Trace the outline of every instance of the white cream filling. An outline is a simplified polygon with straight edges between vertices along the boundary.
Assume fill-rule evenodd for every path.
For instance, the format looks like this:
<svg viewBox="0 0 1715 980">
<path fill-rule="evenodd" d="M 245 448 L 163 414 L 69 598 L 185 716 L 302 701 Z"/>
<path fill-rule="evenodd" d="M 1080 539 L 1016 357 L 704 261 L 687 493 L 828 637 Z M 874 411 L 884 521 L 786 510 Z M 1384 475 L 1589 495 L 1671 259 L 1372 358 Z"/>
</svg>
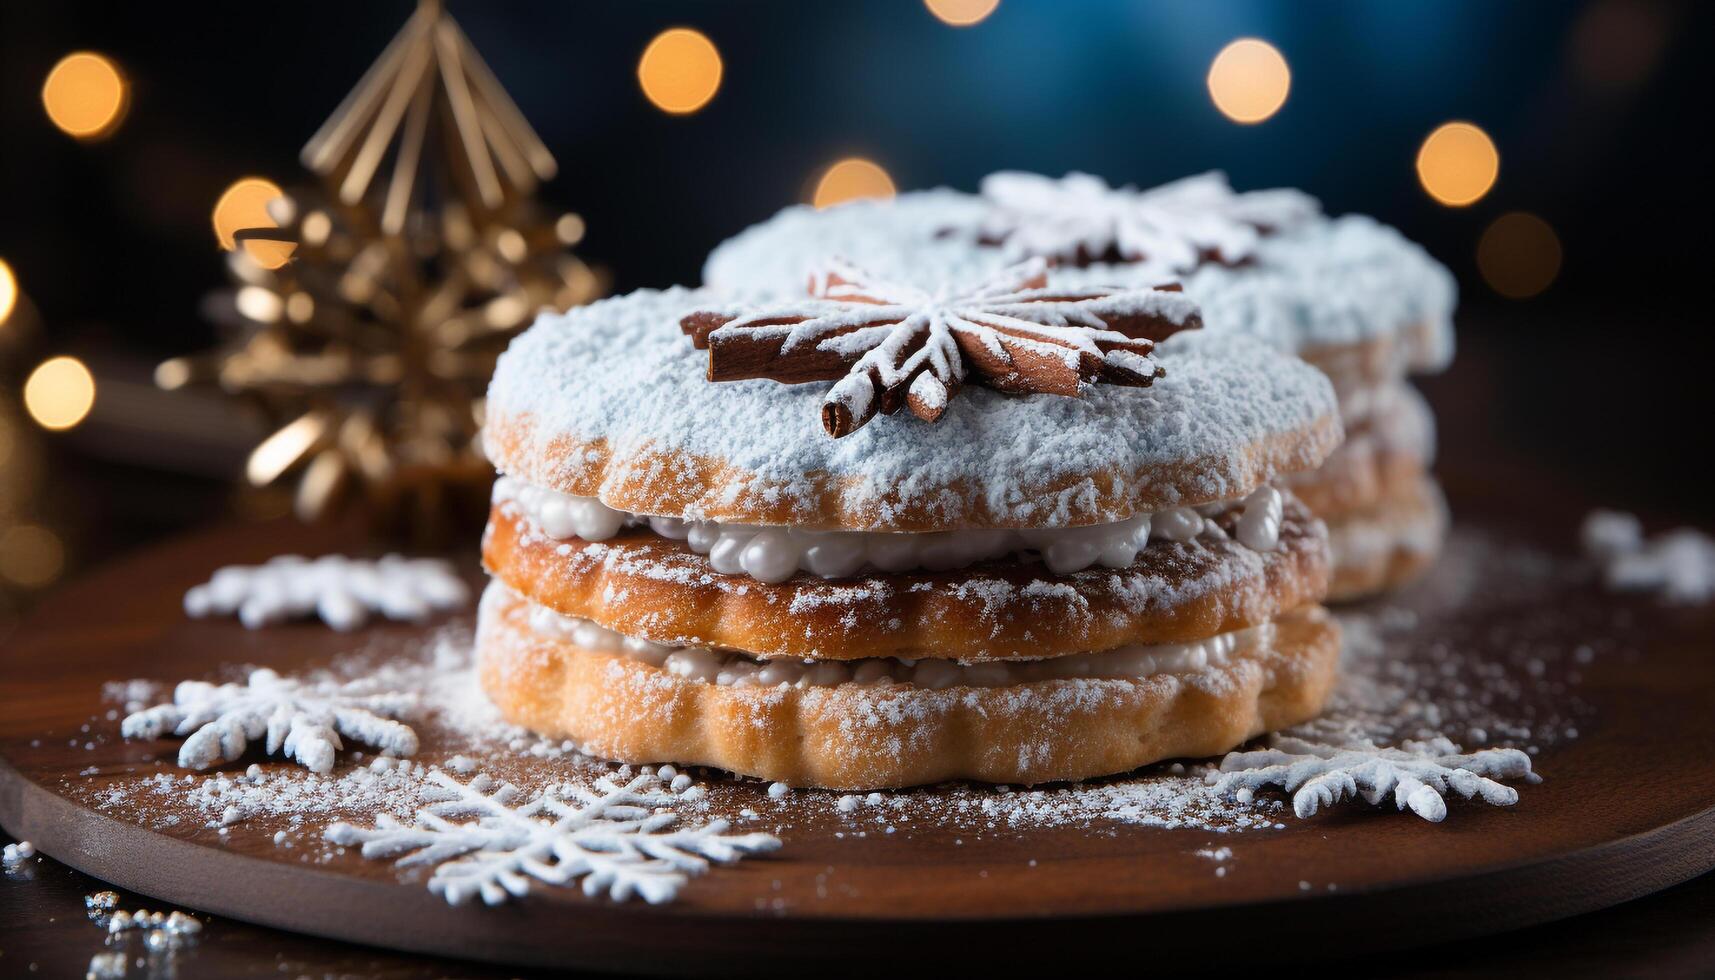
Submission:
<svg viewBox="0 0 1715 980">
<path fill-rule="evenodd" d="M 606 541 L 628 526 L 647 526 L 663 537 L 684 542 L 696 553 L 708 555 L 711 566 L 721 574 L 746 575 L 768 584 L 785 581 L 802 569 L 824 578 L 848 577 L 868 566 L 887 572 L 952 569 L 1021 552 L 1038 553 L 1051 572 L 1060 576 L 1092 567 L 1126 568 L 1151 540 L 1188 541 L 1203 533 L 1226 534 L 1209 518 L 1242 507 L 1236 535 L 1240 543 L 1255 550 L 1273 550 L 1278 543 L 1284 501 L 1281 492 L 1265 485 L 1242 499 L 1141 514 L 1124 521 L 1083 527 L 1031 529 L 973 529 L 926 533 L 810 530 L 791 526 L 771 527 L 637 515 L 609 508 L 596 498 L 567 495 L 502 475 L 495 483 L 492 499 L 498 504 L 515 504 L 539 531 L 556 540 Z"/>
<path fill-rule="evenodd" d="M 581 648 L 615 654 L 662 669 L 682 678 L 725 686 L 829 687 L 850 682 L 862 685 L 905 684 L 936 690 L 952 687 L 1000 687 L 1051 679 L 1124 679 L 1194 672 L 1227 664 L 1233 656 L 1271 644 L 1275 625 L 1268 623 L 1187 643 L 1127 645 L 1108 650 L 1040 660 L 994 661 L 967 664 L 945 659 L 866 658 L 846 661 L 758 658 L 740 652 L 699 647 L 676 647 L 618 633 L 586 619 L 563 615 L 530 601 L 528 619 L 531 629 L 541 636 L 570 642 Z"/>
</svg>

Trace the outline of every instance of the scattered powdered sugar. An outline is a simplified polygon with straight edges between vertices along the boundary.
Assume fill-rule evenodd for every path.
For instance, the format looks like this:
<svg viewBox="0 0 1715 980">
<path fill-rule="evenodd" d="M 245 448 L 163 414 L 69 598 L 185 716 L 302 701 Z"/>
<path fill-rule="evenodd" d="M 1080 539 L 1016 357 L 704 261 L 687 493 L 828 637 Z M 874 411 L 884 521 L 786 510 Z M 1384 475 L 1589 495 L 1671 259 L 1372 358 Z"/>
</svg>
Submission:
<svg viewBox="0 0 1715 980">
<path fill-rule="evenodd" d="M 108 681 L 103 684 L 102 697 L 104 702 L 120 705 L 127 714 L 141 710 L 159 698 L 164 685 L 154 680 L 137 678 L 124 681 Z"/>
<path fill-rule="evenodd" d="M 236 613 L 245 626 L 252 629 L 314 614 L 334 629 L 348 632 L 365 624 L 373 612 L 398 621 L 419 622 L 437 611 L 459 608 L 469 603 L 469 589 L 444 559 L 408 559 L 392 554 L 375 561 L 334 555 L 310 559 L 286 554 L 257 566 L 229 566 L 217 570 L 208 582 L 191 588 L 184 597 L 185 612 L 194 618 Z"/>
<path fill-rule="evenodd" d="M 1342 674 L 1324 718 L 1331 724 L 1347 724 L 1376 743 L 1387 745 L 1445 737 L 1465 746 L 1521 746 L 1533 755 L 1542 747 L 1573 738 L 1590 709 L 1576 693 L 1584 667 L 1596 657 L 1626 653 L 1620 637 L 1631 624 L 1621 614 L 1577 604 L 1545 603 L 1542 597 L 1577 588 L 1580 570 L 1544 552 L 1465 529 L 1453 533 L 1435 570 L 1409 591 L 1410 604 L 1392 600 L 1339 612 L 1343 635 Z M 1567 644 L 1568 622 L 1582 623 L 1583 644 Z"/>
<path fill-rule="evenodd" d="M 118 909 L 119 897 L 114 891 L 105 890 L 84 896 L 87 919 L 104 934 L 105 949 L 92 955 L 86 973 L 87 978 L 120 978 L 125 976 L 131 959 L 130 938 L 138 936 L 148 959 L 139 958 L 137 962 L 140 969 L 146 965 L 148 976 L 172 977 L 177 975 L 176 955 L 183 948 L 195 942 L 203 930 L 203 922 L 195 917 L 179 910 L 167 912 L 142 908 L 128 911 Z"/>
<path fill-rule="evenodd" d="M 357 816 L 415 805 L 431 762 L 381 756 L 365 761 L 364 751 L 348 752 L 355 765 L 338 772 L 315 772 L 293 767 L 249 765 L 243 775 L 218 773 L 202 776 L 163 771 L 102 784 L 92 792 L 98 804 L 162 827 L 190 820 L 218 828 L 232 810 L 238 821 L 260 818 L 285 818 L 295 830 L 305 819 L 326 816 Z M 480 690 L 472 659 L 472 635 L 467 625 L 444 627 L 403 655 L 390 648 L 355 651 L 323 669 L 285 681 L 301 688 L 360 698 L 383 692 L 410 699 L 413 725 L 439 742 L 455 741 L 465 752 L 447 754 L 444 765 L 455 772 L 469 772 L 479 764 L 470 756 L 497 746 L 547 744 L 506 723 Z M 144 682 L 131 681 L 128 690 Z"/>
<path fill-rule="evenodd" d="M 323 837 L 330 823 L 351 825 L 346 843 L 375 843 L 372 854 L 403 855 L 423 812 L 485 778 L 481 794 L 505 783 L 517 788 L 507 807 L 545 798 L 582 799 L 645 776 L 651 792 L 671 796 L 670 813 L 698 827 L 729 821 L 744 834 L 760 832 L 791 840 L 795 832 L 883 838 L 915 830 L 949 833 L 959 847 L 993 837 L 1020 837 L 1044 828 L 1074 827 L 1114 836 L 1142 827 L 1222 834 L 1281 831 L 1294 819 L 1292 799 L 1272 788 L 1280 781 L 1248 776 L 1250 793 L 1240 794 L 1208 763 L 1165 763 L 1117 778 L 1030 788 L 958 784 L 860 794 L 773 786 L 680 767 L 618 766 L 584 756 L 570 743 L 544 739 L 504 724 L 479 691 L 468 628 L 446 627 L 413 650 L 377 642 L 304 677 L 347 683 L 364 678 L 384 689 L 413 692 L 420 702 L 413 722 L 425 744 L 414 759 L 376 758 L 352 750 L 326 775 L 272 762 L 231 773 L 186 774 L 157 762 L 153 771 L 66 777 L 68 790 L 97 807 L 154 828 L 272 838 L 280 859 L 322 864 L 344 859 L 343 843 Z M 1423 584 L 1388 602 L 1340 614 L 1347 638 L 1342 677 L 1326 717 L 1284 736 L 1325 745 L 1336 731 L 1406 754 L 1428 742 L 1439 755 L 1513 748 L 1526 755 L 1575 737 L 1588 711 L 1576 694 L 1581 672 L 1593 659 L 1624 654 L 1627 626 L 1612 609 L 1579 609 L 1542 601 L 1542 596 L 1576 588 L 1580 570 L 1530 548 L 1466 531 L 1454 535 L 1441 565 Z M 502 863 L 458 884 L 460 896 L 507 897 L 523 886 Z M 1222 871 L 1232 863 L 1237 841 L 1197 853 Z M 1436 806 L 1413 785 L 1404 799 L 1419 813 L 1436 813 Z M 1396 785 L 1353 777 L 1351 791 L 1391 792 Z M 616 878 L 596 888 L 609 895 Z M 1573 646 L 1567 635 L 1591 637 Z"/>
<path fill-rule="evenodd" d="M 89 921 L 104 933 L 104 943 L 108 948 L 91 956 L 86 976 L 92 978 L 116 978 L 125 976 L 132 951 L 130 943 L 132 937 L 138 937 L 147 959 L 137 958 L 139 968 L 146 964 L 148 976 L 170 977 L 178 975 L 177 953 L 196 942 L 204 928 L 203 921 L 178 909 L 168 912 L 143 908 L 128 911 L 117 909 L 118 895 L 108 890 L 84 897 Z"/>
<path fill-rule="evenodd" d="M 1126 825 L 1167 829 L 1191 829 L 1221 833 L 1282 828 L 1278 818 L 1288 811 L 1279 800 L 1260 798 L 1239 804 L 1215 791 L 1205 780 L 1206 766 L 1175 763 L 1147 768 L 1138 774 L 1074 784 L 1029 788 L 960 783 L 906 790 L 875 792 L 862 796 L 802 790 L 786 800 L 776 800 L 769 813 L 787 835 L 795 824 L 832 814 L 854 828 L 835 836 L 887 835 L 913 828 L 953 830 L 966 834 L 972 841 L 995 835 L 1015 835 L 1050 827 L 1107 828 L 1110 833 Z"/>
<path fill-rule="evenodd" d="M 336 774 L 321 775 L 290 769 L 268 769 L 255 776 L 196 776 L 159 772 L 95 792 L 95 799 L 105 808 L 155 820 L 170 819 L 174 825 L 186 819 L 214 830 L 255 819 L 278 821 L 288 832 L 302 829 L 307 821 L 318 823 L 328 818 L 355 817 L 412 805 L 419 800 L 430 769 L 404 760 L 400 766 L 381 769 L 362 766 Z"/>
<path fill-rule="evenodd" d="M 1192 765 L 1181 772 L 1142 778 L 1130 778 L 1051 790 L 1014 790 L 979 800 L 974 809 L 982 815 L 1017 829 L 1039 824 L 1053 825 L 1106 821 L 1171 829 L 1185 828 L 1218 831 L 1264 829 L 1275 826 L 1280 806 L 1274 801 L 1263 801 L 1255 805 L 1234 805 L 1207 786 L 1200 774 L 1204 768 Z"/>
<path fill-rule="evenodd" d="M 1624 512 L 1597 510 L 1585 517 L 1580 536 L 1586 556 L 1599 564 L 1604 585 L 1612 591 L 1652 593 L 1675 604 L 1703 604 L 1715 597 L 1715 539 L 1691 527 L 1679 528 L 1645 540 L 1639 518 Z"/>
<path fill-rule="evenodd" d="M 166 935 L 168 941 L 183 941 L 202 932 L 202 922 L 178 910 L 169 913 L 140 909 L 133 911 L 114 911 L 108 914 L 106 908 L 88 904 L 86 898 L 86 906 L 90 909 L 92 921 L 100 927 L 105 919 L 105 929 L 110 934 L 117 934 L 135 930 L 150 934 L 158 932 Z"/>
<path fill-rule="evenodd" d="M 1210 846 L 1199 849 L 1193 852 L 1195 856 L 1215 863 L 1214 874 L 1216 878 L 1224 878 L 1229 872 L 1228 862 L 1233 858 L 1234 854 L 1232 848 L 1227 846 L 1215 847 Z"/>
<path fill-rule="evenodd" d="M 36 849 L 33 843 L 25 840 L 14 843 L 8 843 L 0 853 L 0 863 L 7 868 L 15 868 L 35 856 Z"/>
<path fill-rule="evenodd" d="M 1323 718 L 1282 734 L 1309 746 L 1363 741 L 1384 754 L 1436 758 L 1498 748 L 1473 766 L 1495 763 L 1520 774 L 1541 748 L 1574 739 L 1590 708 L 1576 695 L 1583 667 L 1597 658 L 1625 653 L 1618 636 L 1628 624 L 1612 621 L 1612 610 L 1568 610 L 1541 602 L 1544 595 L 1576 587 L 1577 570 L 1541 551 L 1467 530 L 1452 536 L 1439 568 L 1402 600 L 1339 612 L 1345 639 L 1340 679 Z M 1275 793 L 1251 792 L 1237 799 L 1237 779 L 1221 788 L 1219 766 L 1170 762 L 1114 779 L 1032 789 L 967 785 L 889 792 L 862 809 L 842 807 L 839 795 L 805 792 L 794 795 L 805 812 L 831 812 L 863 830 L 913 825 L 948 826 L 974 834 L 1024 832 L 1034 827 L 1135 825 L 1220 832 L 1281 829 L 1293 810 Z M 1585 644 L 1565 643 L 1567 616 L 1589 618 Z M 1419 794 L 1420 815 L 1437 813 L 1436 805 Z"/>
<path fill-rule="evenodd" d="M 124 977 L 128 966 L 128 957 L 125 952 L 114 950 L 105 950 L 92 955 L 86 973 L 86 980 L 114 980 Z"/>
<path fill-rule="evenodd" d="M 321 845 L 321 831 L 331 821 L 372 819 L 381 814 L 408 815 L 435 800 L 435 788 L 452 773 L 493 772 L 531 795 L 551 787 L 592 786 L 607 778 L 631 779 L 634 767 L 613 765 L 580 754 L 571 743 L 545 739 L 506 723 L 481 691 L 472 654 L 472 635 L 467 625 L 449 625 L 403 654 L 392 640 L 345 655 L 326 667 L 282 682 L 314 689 L 368 696 L 368 692 L 387 691 L 413 698 L 412 721 L 429 746 L 412 759 L 365 755 L 361 750 L 345 753 L 351 762 L 320 773 L 293 766 L 249 764 L 242 775 L 222 772 L 198 775 L 162 768 L 144 774 L 96 779 L 71 787 L 94 805 L 159 829 L 188 825 L 226 832 L 241 825 L 264 831 L 283 849 L 301 851 L 300 860 L 327 862 L 338 850 Z M 635 771 L 666 781 L 679 813 L 708 813 L 707 789 L 671 767 L 643 767 Z"/>
</svg>

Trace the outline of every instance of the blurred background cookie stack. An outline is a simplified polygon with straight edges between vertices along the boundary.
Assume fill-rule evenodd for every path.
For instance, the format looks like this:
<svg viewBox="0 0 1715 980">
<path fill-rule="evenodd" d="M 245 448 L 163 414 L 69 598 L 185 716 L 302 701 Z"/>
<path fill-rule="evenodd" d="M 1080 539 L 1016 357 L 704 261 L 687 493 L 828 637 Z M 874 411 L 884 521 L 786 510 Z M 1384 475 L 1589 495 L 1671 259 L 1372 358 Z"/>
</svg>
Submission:
<svg viewBox="0 0 1715 980">
<path fill-rule="evenodd" d="M 842 256 L 906 281 L 979 277 L 1020 258 L 1048 260 L 1053 286 L 1149 286 L 1178 280 L 1204 310 L 1206 329 L 1256 338 L 1314 364 L 1330 377 L 1339 398 L 1348 441 L 1322 468 L 1293 478 L 1292 489 L 1329 525 L 1335 564 L 1330 598 L 1355 599 L 1399 586 L 1426 568 L 1439 552 L 1447 527 L 1447 509 L 1429 469 L 1434 449 L 1433 415 L 1405 378 L 1412 373 L 1444 369 L 1452 357 L 1456 287 L 1450 272 L 1393 229 L 1361 214 L 1327 218 L 1315 198 L 1287 188 L 1236 194 L 1220 172 L 1193 176 L 1148 190 L 1110 186 L 1099 178 L 1075 172 L 1059 179 L 1006 171 L 987 176 L 978 195 L 938 189 L 826 209 L 792 207 L 716 248 L 704 270 L 708 286 L 739 298 L 803 294 L 807 264 Z"/>
</svg>

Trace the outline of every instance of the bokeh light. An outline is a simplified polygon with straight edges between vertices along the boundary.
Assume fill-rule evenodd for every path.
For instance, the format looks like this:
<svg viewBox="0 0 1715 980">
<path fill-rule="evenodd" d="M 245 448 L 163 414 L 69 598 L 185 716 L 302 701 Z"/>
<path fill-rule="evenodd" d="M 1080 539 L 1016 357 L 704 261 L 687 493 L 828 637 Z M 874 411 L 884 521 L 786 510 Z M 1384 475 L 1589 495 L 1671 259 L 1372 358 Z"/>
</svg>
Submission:
<svg viewBox="0 0 1715 980">
<path fill-rule="evenodd" d="M 41 95 L 44 107 L 51 122 L 62 131 L 80 140 L 96 140 L 110 135 L 122 122 L 129 103 L 129 86 L 116 64 L 104 55 L 86 51 L 68 54 L 51 69 L 44 82 Z"/>
<path fill-rule="evenodd" d="M 1615 92 L 1627 91 L 1637 86 L 1654 71 L 1668 42 L 1671 26 L 1667 10 L 1663 5 L 1632 0 L 1600 0 L 1584 7 L 1568 38 L 1569 60 L 1582 78 L 1596 87 Z"/>
<path fill-rule="evenodd" d="M 819 209 L 858 198 L 891 198 L 897 193 L 894 183 L 885 169 L 868 159 L 853 157 L 839 160 L 827 168 L 817 181 L 811 199 L 812 204 Z"/>
<path fill-rule="evenodd" d="M 64 566 L 64 548 L 58 536 L 48 529 L 34 524 L 19 524 L 0 531 L 0 576 L 18 585 L 32 587 L 48 584 L 59 576 Z"/>
<path fill-rule="evenodd" d="M 0 326 L 4 325 L 15 308 L 18 297 L 18 287 L 15 275 L 11 267 L 4 259 L 0 259 Z"/>
<path fill-rule="evenodd" d="M 557 239 L 564 245 L 569 247 L 579 244 L 586 235 L 586 224 L 584 219 L 576 213 L 566 213 L 557 220 L 554 227 Z"/>
<path fill-rule="evenodd" d="M 1273 116 L 1284 104 L 1290 91 L 1291 73 L 1284 56 L 1273 46 L 1257 38 L 1241 38 L 1230 43 L 1219 52 L 1211 64 L 1207 77 L 1209 93 L 1217 109 L 1231 120 L 1243 124 L 1257 124 Z"/>
<path fill-rule="evenodd" d="M 1514 299 L 1526 299 L 1544 292 L 1557 277 L 1563 258 L 1561 243 L 1553 228 L 1539 216 L 1525 212 L 1510 212 L 1495 219 L 1482 234 L 1477 247 L 1477 263 L 1485 281 L 1500 295 Z"/>
<path fill-rule="evenodd" d="M 283 190 L 272 181 L 259 177 L 245 177 L 234 182 L 219 197 L 212 211 L 211 218 L 216 236 L 222 248 L 230 251 L 239 246 L 234 233 L 245 229 L 278 227 L 278 223 L 268 211 L 268 203 L 283 196 Z M 295 247 L 294 243 L 251 240 L 243 243 L 245 253 L 264 269 L 277 269 L 288 261 Z"/>
<path fill-rule="evenodd" d="M 999 5 L 1000 0 L 924 0 L 925 6 L 934 17 L 951 26 L 960 27 L 974 26 L 989 17 Z"/>
<path fill-rule="evenodd" d="M 721 84 L 723 67 L 719 52 L 705 35 L 690 28 L 671 28 L 657 35 L 645 49 L 638 63 L 637 73 L 639 84 L 649 101 L 664 112 L 677 115 L 694 113 L 704 107 L 716 94 Z"/>
<path fill-rule="evenodd" d="M 64 430 L 76 426 L 88 415 L 95 401 L 96 389 L 94 378 L 86 366 L 73 356 L 58 356 L 43 362 L 27 378 L 23 391 L 24 404 L 31 417 L 41 426 L 50 430 Z"/>
<path fill-rule="evenodd" d="M 239 313 L 248 319 L 260 323 L 272 323 L 280 320 L 284 304 L 279 294 L 270 289 L 260 286 L 247 285 L 238 289 L 234 298 L 234 304 Z"/>
<path fill-rule="evenodd" d="M 179 389 L 190 383 L 194 377 L 194 371 L 191 362 L 185 358 L 174 358 L 159 363 L 154 373 L 154 380 L 158 388 L 170 391 Z"/>
<path fill-rule="evenodd" d="M 1485 131 L 1470 122 L 1456 121 L 1441 125 L 1424 140 L 1417 157 L 1416 167 L 1420 182 L 1428 194 L 1441 204 L 1454 207 L 1467 206 L 1482 198 L 1493 186 L 1498 175 L 1499 159 L 1495 144 Z"/>
</svg>

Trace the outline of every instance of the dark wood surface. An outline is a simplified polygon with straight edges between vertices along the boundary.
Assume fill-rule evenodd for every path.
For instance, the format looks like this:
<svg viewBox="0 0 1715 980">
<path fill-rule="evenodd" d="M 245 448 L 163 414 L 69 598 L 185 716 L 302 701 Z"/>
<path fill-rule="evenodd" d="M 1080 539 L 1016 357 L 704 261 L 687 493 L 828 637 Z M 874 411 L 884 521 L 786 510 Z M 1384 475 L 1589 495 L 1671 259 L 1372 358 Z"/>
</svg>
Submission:
<svg viewBox="0 0 1715 980">
<path fill-rule="evenodd" d="M 270 929 L 217 917 L 197 942 L 172 953 L 170 973 L 162 956 L 152 962 L 136 939 L 110 945 L 84 912 L 83 897 L 111 886 L 43 856 L 21 872 L 0 878 L 0 976 L 82 977 L 94 955 L 111 950 L 127 950 L 133 976 L 176 976 L 181 978 L 272 977 L 368 977 L 383 980 L 429 980 L 448 976 L 482 980 L 563 975 L 565 971 L 510 968 L 388 951 Z M 1429 934 L 1425 946 L 1394 957 L 1352 956 L 1334 948 L 1317 957 L 1324 969 L 1362 971 L 1355 975 L 1402 978 L 1456 977 L 1509 978 L 1534 975 L 1562 977 L 1705 977 L 1715 957 L 1715 876 L 1711 874 L 1612 908 L 1475 942 L 1440 942 Z M 142 895 L 123 891 L 120 904 L 125 908 L 171 908 Z M 1181 956 L 1176 973 L 1200 973 L 1194 958 Z M 840 974 L 837 963 L 824 960 L 814 965 L 818 974 Z M 727 972 L 742 973 L 742 963 L 726 960 Z M 877 933 L 877 943 L 892 944 L 886 935 Z M 1278 962 L 1272 952 L 1259 960 Z M 914 951 L 897 949 L 902 958 Z"/>
<path fill-rule="evenodd" d="M 389 866 L 349 854 L 309 868 L 271 844 L 274 823 L 249 819 L 224 838 L 194 823 L 163 830 L 91 805 L 104 783 L 171 766 L 171 744 L 122 742 L 99 697 L 103 679 L 205 676 L 224 664 L 253 661 L 288 670 L 327 662 L 355 640 L 310 625 L 247 633 L 231 621 L 188 622 L 177 607 L 183 591 L 220 564 L 338 548 L 341 542 L 277 524 L 207 531 L 111 566 L 46 601 L 0 655 L 0 823 L 65 863 L 163 902 L 343 940 L 480 959 L 607 969 L 707 971 L 788 967 L 806 958 L 837 954 L 843 964 L 890 961 L 904 943 L 952 961 L 1094 958 L 1115 934 L 1163 949 L 1157 960 L 1183 966 L 1252 962 L 1261 947 L 1276 961 L 1416 946 L 1530 926 L 1634 899 L 1697 876 L 1715 864 L 1715 668 L 1708 611 L 1662 609 L 1643 599 L 1618 599 L 1562 577 L 1557 591 L 1503 603 L 1446 606 L 1444 597 L 1497 572 L 1449 561 L 1402 603 L 1421 607 L 1418 634 L 1459 636 L 1477 644 L 1518 644 L 1512 624 L 1532 617 L 1546 633 L 1529 641 L 1572 646 L 1605 631 L 1618 652 L 1587 665 L 1577 687 L 1580 737 L 1545 748 L 1535 761 L 1547 778 L 1508 810 L 1457 804 L 1445 824 L 1343 809 L 1266 834 L 1227 835 L 1130 827 L 1033 829 L 975 834 L 918 820 L 893 837 L 853 838 L 829 806 L 795 818 L 782 852 L 696 879 L 676 905 L 621 905 L 547 889 L 511 909 L 453 909 Z M 1460 507 L 1483 537 L 1516 533 L 1506 525 L 1534 525 L 1563 552 L 1571 530 L 1560 515 L 1531 513 L 1492 494 Z M 210 962 L 223 955 L 222 929 L 369 965 L 315 969 L 457 969 L 266 933 L 220 920 L 207 930 Z M 1218 879 L 1195 851 L 1215 842 L 1233 847 L 1239 872 Z M 714 787 L 731 808 L 761 800 L 758 784 L 727 782 Z M 410 646 L 423 635 L 418 628 L 383 626 L 365 641 Z M 421 757 L 434 762 L 452 749 L 429 738 Z M 9 971 L 20 954 L 15 933 L 6 943 Z M 58 866 L 42 865 L 38 877 L 64 876 Z M 62 914 L 83 918 L 74 902 Z"/>
</svg>

